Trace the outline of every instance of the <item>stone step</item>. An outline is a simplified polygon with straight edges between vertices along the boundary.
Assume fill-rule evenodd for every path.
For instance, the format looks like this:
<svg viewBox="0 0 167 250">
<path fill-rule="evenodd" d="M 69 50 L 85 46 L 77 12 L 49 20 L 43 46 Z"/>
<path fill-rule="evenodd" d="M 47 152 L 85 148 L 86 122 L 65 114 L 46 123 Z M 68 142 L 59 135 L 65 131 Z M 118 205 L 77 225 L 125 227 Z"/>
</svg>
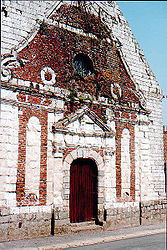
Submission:
<svg viewBox="0 0 167 250">
<path fill-rule="evenodd" d="M 76 223 L 72 223 L 71 226 L 71 232 L 74 233 L 82 232 L 83 230 L 83 232 L 86 231 L 90 231 L 103 230 L 103 226 L 96 225 L 94 221 L 90 221 L 92 222 L 86 222 Z"/>
</svg>

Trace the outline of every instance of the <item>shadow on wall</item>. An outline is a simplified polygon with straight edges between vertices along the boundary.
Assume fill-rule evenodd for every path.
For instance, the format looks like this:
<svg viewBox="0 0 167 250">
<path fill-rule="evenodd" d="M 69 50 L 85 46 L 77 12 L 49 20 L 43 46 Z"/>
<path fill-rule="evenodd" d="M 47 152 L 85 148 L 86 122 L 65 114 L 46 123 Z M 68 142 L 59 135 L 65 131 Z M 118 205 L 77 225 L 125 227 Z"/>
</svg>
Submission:
<svg viewBox="0 0 167 250">
<path fill-rule="evenodd" d="M 167 127 L 165 124 L 163 127 L 163 133 L 164 147 L 164 167 L 165 181 L 165 191 L 167 194 L 167 169 L 166 171 L 167 165 Z"/>
<path fill-rule="evenodd" d="M 164 162 L 164 167 L 165 181 L 165 191 L 167 194 L 167 173 L 166 168 L 167 164 L 165 163 Z"/>
</svg>

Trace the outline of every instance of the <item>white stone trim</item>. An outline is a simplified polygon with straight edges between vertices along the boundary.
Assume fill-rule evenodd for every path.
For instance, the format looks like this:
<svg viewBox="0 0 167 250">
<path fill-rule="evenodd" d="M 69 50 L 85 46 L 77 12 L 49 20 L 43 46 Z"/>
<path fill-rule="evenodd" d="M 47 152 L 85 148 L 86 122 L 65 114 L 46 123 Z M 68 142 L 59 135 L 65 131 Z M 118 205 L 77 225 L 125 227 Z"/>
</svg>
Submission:
<svg viewBox="0 0 167 250">
<path fill-rule="evenodd" d="M 98 170 L 98 171 L 103 169 L 103 165 L 104 161 L 103 157 L 98 153 L 95 150 L 87 148 L 78 148 L 72 151 L 66 156 L 64 160 L 64 164 L 65 170 L 70 170 L 70 166 L 74 160 L 78 159 L 79 158 L 88 158 L 94 160 L 97 166 Z"/>
<path fill-rule="evenodd" d="M 42 80 L 44 84 L 51 85 L 55 84 L 56 80 L 56 75 L 54 71 L 55 70 L 51 70 L 53 69 L 49 67 L 46 67 L 42 69 L 41 72 L 41 80 Z M 51 80 L 46 80 L 45 77 L 45 73 L 47 73 L 47 72 L 51 74 L 52 76 Z"/>
<path fill-rule="evenodd" d="M 65 158 L 63 162 L 64 181 L 63 182 L 64 189 L 63 190 L 63 194 L 66 194 L 67 196 L 64 195 L 63 200 L 63 205 L 69 213 L 69 208 L 70 188 L 70 168 L 73 161 L 79 158 L 90 159 L 91 159 L 96 162 L 98 173 L 98 205 L 98 210 L 102 210 L 105 201 L 104 192 L 104 169 L 105 165 L 103 157 L 97 152 L 94 150 L 89 148 L 83 147 L 79 147 L 79 148 L 72 150 Z M 70 223 L 70 220 L 69 216 L 68 214 L 68 219 Z"/>
</svg>

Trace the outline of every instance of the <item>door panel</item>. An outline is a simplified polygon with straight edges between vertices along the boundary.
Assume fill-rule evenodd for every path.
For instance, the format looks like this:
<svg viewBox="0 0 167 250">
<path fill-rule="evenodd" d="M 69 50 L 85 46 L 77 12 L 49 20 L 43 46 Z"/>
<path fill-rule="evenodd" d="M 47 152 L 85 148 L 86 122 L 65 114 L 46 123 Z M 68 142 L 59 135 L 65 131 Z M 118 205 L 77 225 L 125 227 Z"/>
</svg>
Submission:
<svg viewBox="0 0 167 250">
<path fill-rule="evenodd" d="M 97 216 L 97 169 L 96 165 L 93 160 L 87 159 L 77 159 L 72 163 L 70 171 L 70 223 L 88 221 L 95 219 Z"/>
</svg>

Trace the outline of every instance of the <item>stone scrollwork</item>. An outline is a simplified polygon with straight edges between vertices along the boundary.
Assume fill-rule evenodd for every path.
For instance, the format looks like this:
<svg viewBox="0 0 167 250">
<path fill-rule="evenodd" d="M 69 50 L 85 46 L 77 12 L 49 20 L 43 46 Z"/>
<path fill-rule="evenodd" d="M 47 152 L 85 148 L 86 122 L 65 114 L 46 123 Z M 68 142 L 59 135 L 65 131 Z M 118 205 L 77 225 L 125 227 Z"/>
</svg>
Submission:
<svg viewBox="0 0 167 250">
<path fill-rule="evenodd" d="M 139 97 L 141 107 L 145 109 L 146 107 L 146 100 L 143 93 L 139 90 L 137 91 L 138 99 Z"/>
<path fill-rule="evenodd" d="M 127 88 L 130 89 L 131 92 L 137 97 L 139 101 L 139 105 L 144 109 L 146 108 L 146 100 L 144 96 L 144 95 L 141 90 L 135 90 L 133 89 Z"/>
<path fill-rule="evenodd" d="M 12 56 L 10 56 L 6 58 L 1 61 L 1 80 L 4 81 L 9 81 L 12 77 L 12 73 L 11 69 L 15 67 L 15 66 L 19 66 L 19 64 L 16 58 L 17 57 L 10 55 Z"/>
<path fill-rule="evenodd" d="M 113 99 L 118 100 L 120 99 L 122 95 L 122 91 L 120 85 L 117 83 L 112 83 L 111 86 L 111 97 L 112 95 Z M 118 94 L 115 94 L 114 91 L 115 88 L 119 89 L 118 90 Z"/>
<path fill-rule="evenodd" d="M 11 55 L 7 57 L 6 56 L 3 60 L 2 58 L 1 65 L 1 80 L 5 82 L 7 82 L 11 80 L 12 78 L 12 70 L 13 68 L 23 66 L 20 64 L 23 64 L 28 61 L 27 60 L 21 59 L 18 60 L 16 56 L 17 55 Z"/>
<path fill-rule="evenodd" d="M 123 95 L 123 91 L 120 85 L 118 84 L 120 83 L 111 83 L 111 97 L 116 101 L 120 101 Z M 141 90 L 133 89 L 129 87 L 126 86 L 127 91 L 131 92 L 135 96 L 138 98 L 139 105 L 144 109 L 146 109 L 146 100 L 144 96 L 144 95 Z"/>
</svg>

